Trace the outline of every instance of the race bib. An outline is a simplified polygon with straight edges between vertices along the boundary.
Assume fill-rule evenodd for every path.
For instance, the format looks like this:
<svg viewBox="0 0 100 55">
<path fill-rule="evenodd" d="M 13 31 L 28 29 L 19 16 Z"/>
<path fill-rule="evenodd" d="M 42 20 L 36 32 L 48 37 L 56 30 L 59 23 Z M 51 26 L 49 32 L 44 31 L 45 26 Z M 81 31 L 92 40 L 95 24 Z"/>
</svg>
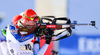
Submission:
<svg viewBox="0 0 100 55">
<path fill-rule="evenodd" d="M 29 43 L 27 44 L 23 45 L 25 46 L 20 46 L 20 50 L 24 51 L 28 50 L 26 51 L 32 51 L 33 53 L 33 43 Z"/>
</svg>

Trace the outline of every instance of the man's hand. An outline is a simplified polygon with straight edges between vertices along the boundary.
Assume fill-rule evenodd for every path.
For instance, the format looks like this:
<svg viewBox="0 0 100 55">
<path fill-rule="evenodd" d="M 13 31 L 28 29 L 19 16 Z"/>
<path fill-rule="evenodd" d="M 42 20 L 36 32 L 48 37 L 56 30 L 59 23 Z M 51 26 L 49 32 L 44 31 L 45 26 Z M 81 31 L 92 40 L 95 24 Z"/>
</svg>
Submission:
<svg viewBox="0 0 100 55">
<path fill-rule="evenodd" d="M 52 36 L 48 37 L 45 37 L 46 41 L 46 44 L 50 44 L 51 40 L 52 40 Z"/>
<path fill-rule="evenodd" d="M 44 33 L 46 35 L 51 35 L 55 32 L 49 28 L 45 30 Z"/>
<path fill-rule="evenodd" d="M 46 38 L 46 44 L 50 44 L 50 43 L 52 39 L 52 34 L 55 32 L 49 28 L 45 31 L 44 32 L 45 36 L 46 34 L 45 40 Z"/>
</svg>

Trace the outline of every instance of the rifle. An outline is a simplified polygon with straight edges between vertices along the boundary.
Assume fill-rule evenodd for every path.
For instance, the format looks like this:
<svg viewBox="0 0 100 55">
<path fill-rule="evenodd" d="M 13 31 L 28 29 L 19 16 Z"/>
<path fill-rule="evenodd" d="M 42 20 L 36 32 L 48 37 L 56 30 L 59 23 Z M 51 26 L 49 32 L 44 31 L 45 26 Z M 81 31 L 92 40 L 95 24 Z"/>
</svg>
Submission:
<svg viewBox="0 0 100 55">
<path fill-rule="evenodd" d="M 40 29 L 45 28 L 53 28 L 58 30 L 61 29 L 71 28 L 75 29 L 75 25 L 78 25 L 76 26 L 81 25 L 89 25 L 93 26 L 97 29 L 98 29 L 95 25 L 95 21 L 91 21 L 91 23 L 89 24 L 74 24 L 76 23 L 72 24 L 54 24 L 42 23 L 40 25 Z"/>
<path fill-rule="evenodd" d="M 75 29 L 76 24 L 77 26 L 84 25 L 89 25 L 93 26 L 97 29 L 98 29 L 95 25 L 95 21 L 91 21 L 91 23 L 86 24 L 82 23 L 84 24 L 77 24 L 77 21 L 73 21 L 75 22 L 71 23 L 70 19 L 66 17 L 56 18 L 53 16 L 43 16 L 40 21 L 39 24 L 40 22 L 40 26 L 41 30 L 43 28 L 53 28 L 59 30 L 59 29 L 63 29 L 70 28 Z M 63 20 L 68 22 L 64 24 L 58 24 L 55 22 L 59 20 Z M 43 23 L 43 19 L 47 20 L 53 22 L 51 23 Z M 52 20 L 48 18 L 50 18 L 55 18 Z"/>
<path fill-rule="evenodd" d="M 72 30 L 68 30 L 72 28 L 73 29 L 75 29 L 75 26 L 88 25 L 86 26 L 90 25 L 93 26 L 97 29 L 98 29 L 95 25 L 95 21 L 91 21 L 91 23 L 88 23 L 84 24 L 86 23 L 78 24 L 77 21 L 74 21 L 72 24 L 70 19 L 66 17 L 56 18 L 53 16 L 43 16 L 38 23 L 39 25 L 40 23 L 40 29 L 44 29 L 44 28 L 48 29 L 49 28 L 54 30 L 67 29 L 63 31 L 62 32 L 57 34 L 58 35 L 51 35 L 53 36 L 57 36 L 64 32 L 65 31 L 69 31 L 71 33 L 68 35 L 66 35 L 62 37 L 55 40 L 53 41 L 56 41 L 67 37 L 71 35 Z M 67 22 L 60 24 L 62 23 L 57 23 L 58 19 L 60 21 L 65 21 Z M 44 22 L 44 20 L 51 21 L 49 22 Z M 51 22 L 51 23 L 50 24 L 50 22 Z"/>
</svg>

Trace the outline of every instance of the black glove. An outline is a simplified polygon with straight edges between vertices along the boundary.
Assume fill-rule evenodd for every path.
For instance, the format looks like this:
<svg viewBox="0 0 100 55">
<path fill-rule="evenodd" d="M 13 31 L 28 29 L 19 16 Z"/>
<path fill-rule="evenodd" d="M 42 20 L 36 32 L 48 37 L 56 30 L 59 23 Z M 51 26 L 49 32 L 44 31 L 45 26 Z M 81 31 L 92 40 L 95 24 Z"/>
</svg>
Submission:
<svg viewBox="0 0 100 55">
<path fill-rule="evenodd" d="M 46 38 L 46 44 L 50 44 L 50 43 L 52 39 L 52 34 L 55 32 L 49 28 L 50 29 L 45 30 L 44 33 L 46 35 L 45 40 Z"/>
<path fill-rule="evenodd" d="M 51 40 L 52 40 L 52 36 L 48 36 L 50 37 L 45 37 L 46 41 L 46 44 L 50 44 Z"/>
<path fill-rule="evenodd" d="M 42 36 L 43 34 L 44 29 L 40 29 L 38 26 L 37 29 L 33 32 L 37 35 L 35 36 Z"/>
<path fill-rule="evenodd" d="M 49 28 L 45 30 L 44 33 L 46 35 L 51 35 L 55 32 Z"/>
</svg>

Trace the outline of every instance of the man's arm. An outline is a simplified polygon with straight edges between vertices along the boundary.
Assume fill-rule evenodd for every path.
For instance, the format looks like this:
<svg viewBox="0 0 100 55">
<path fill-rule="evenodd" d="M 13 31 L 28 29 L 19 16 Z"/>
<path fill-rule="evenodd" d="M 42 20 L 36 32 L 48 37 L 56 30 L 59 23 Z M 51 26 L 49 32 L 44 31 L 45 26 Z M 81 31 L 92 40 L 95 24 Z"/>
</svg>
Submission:
<svg viewBox="0 0 100 55">
<path fill-rule="evenodd" d="M 50 44 L 45 43 L 41 49 L 40 46 L 40 42 L 36 40 L 34 43 L 33 47 L 34 55 L 44 55 L 44 54 L 46 51 L 49 45 Z M 46 42 L 47 42 L 47 41 L 46 40 Z M 48 41 L 48 43 L 49 43 L 49 42 Z"/>
<path fill-rule="evenodd" d="M 34 55 L 36 55 L 40 48 L 40 41 L 39 37 L 36 37 L 36 39 L 33 45 L 33 47 Z"/>
<path fill-rule="evenodd" d="M 52 39 L 52 37 L 46 37 L 45 40 L 46 40 L 45 43 L 42 48 L 39 48 L 39 40 L 35 42 L 37 43 L 33 43 L 36 45 L 38 45 L 34 47 L 33 45 L 33 48 L 38 48 L 38 50 L 34 53 L 37 55 L 44 55 L 44 54 L 46 51 Z M 49 29 L 48 28 L 44 34 L 46 35 L 50 35 L 51 36 L 54 32 L 51 30 Z M 39 37 L 38 36 L 38 38 L 39 38 Z"/>
</svg>

